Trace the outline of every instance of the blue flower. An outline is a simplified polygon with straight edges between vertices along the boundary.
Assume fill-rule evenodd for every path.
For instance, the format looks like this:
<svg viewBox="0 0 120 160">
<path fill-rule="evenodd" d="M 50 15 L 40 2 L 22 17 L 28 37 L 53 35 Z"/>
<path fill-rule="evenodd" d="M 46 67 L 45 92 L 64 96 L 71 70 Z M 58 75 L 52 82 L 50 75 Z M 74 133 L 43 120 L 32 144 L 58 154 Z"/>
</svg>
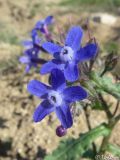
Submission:
<svg viewBox="0 0 120 160">
<path fill-rule="evenodd" d="M 26 67 L 25 72 L 28 73 L 30 71 L 31 67 L 37 67 L 37 63 L 36 62 L 38 59 L 38 50 L 34 49 L 36 48 L 30 48 L 32 49 L 27 49 L 24 53 L 25 55 L 20 57 L 19 60 L 21 63 L 26 64 Z"/>
<path fill-rule="evenodd" d="M 20 57 L 19 60 L 21 63 L 26 64 L 27 64 L 25 71 L 27 73 L 30 71 L 31 67 L 37 67 L 37 63 L 36 63 L 38 60 L 38 55 L 40 51 L 40 44 L 41 40 L 38 35 L 36 31 L 34 29 L 31 33 L 32 40 L 30 41 L 27 40 L 23 42 L 23 44 L 26 49 L 24 52 L 25 55 Z"/>
<path fill-rule="evenodd" d="M 61 123 L 61 125 L 65 128 L 69 128 L 71 127 L 73 123 L 72 116 L 70 110 L 70 104 L 76 101 L 79 101 L 84 99 L 87 97 L 87 93 L 82 87 L 78 86 L 67 87 L 64 75 L 62 71 L 57 69 L 53 69 L 55 70 L 52 70 L 51 75 L 50 82 L 51 80 L 51 86 L 48 86 L 36 80 L 33 80 L 29 82 L 28 87 L 28 91 L 39 98 L 43 99 L 42 103 L 37 107 L 34 113 L 33 118 L 35 122 L 39 122 L 40 121 L 46 116 L 52 112 L 54 111 L 56 114 Z"/>
<path fill-rule="evenodd" d="M 79 75 L 78 67 L 78 63 L 84 61 L 88 60 L 92 58 L 96 55 L 97 51 L 97 44 L 94 43 L 88 44 L 84 47 L 80 47 L 81 39 L 82 41 L 83 32 L 81 28 L 77 26 L 74 26 L 69 30 L 65 41 L 65 45 L 63 46 L 50 42 L 46 42 L 42 44 L 42 46 L 48 53 L 52 54 L 54 58 L 53 60 L 48 62 L 42 66 L 41 70 L 41 74 L 45 74 L 51 72 L 51 70 L 57 68 L 63 70 L 66 80 L 71 81 L 75 81 L 78 79 Z"/>
<path fill-rule="evenodd" d="M 34 48 L 40 50 L 40 45 L 41 39 L 38 35 L 37 31 L 34 29 L 33 29 L 31 33 L 31 36 L 32 40 L 27 40 L 22 42 L 24 43 L 22 43 L 25 48 Z"/>
<path fill-rule="evenodd" d="M 46 33 L 47 26 L 53 23 L 54 19 L 53 20 L 53 16 L 47 16 L 45 19 L 41 20 L 36 23 L 35 28 L 36 30 L 40 30 L 42 33 Z"/>
</svg>

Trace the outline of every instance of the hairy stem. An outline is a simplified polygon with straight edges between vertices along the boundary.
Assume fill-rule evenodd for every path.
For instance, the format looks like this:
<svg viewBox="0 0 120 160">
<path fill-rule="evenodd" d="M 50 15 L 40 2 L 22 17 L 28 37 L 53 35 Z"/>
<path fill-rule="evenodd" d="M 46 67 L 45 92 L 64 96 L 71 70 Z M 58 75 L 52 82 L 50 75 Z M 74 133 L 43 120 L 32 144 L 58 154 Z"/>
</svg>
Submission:
<svg viewBox="0 0 120 160">
<path fill-rule="evenodd" d="M 110 136 L 111 138 L 112 131 L 114 127 L 119 120 L 120 119 L 120 115 L 116 117 L 113 116 L 116 115 L 111 113 L 107 104 L 102 95 L 99 93 L 98 95 L 101 102 L 104 108 L 104 110 L 108 119 L 108 126 L 111 130 L 111 131 L 108 136 L 104 137 L 101 145 L 100 149 L 99 153 L 100 151 L 100 154 L 104 154 L 106 150 L 106 148 L 109 142 Z"/>
<path fill-rule="evenodd" d="M 112 118 L 112 113 L 111 113 L 107 104 L 102 95 L 99 93 L 98 96 L 104 108 L 106 114 L 108 118 L 108 120 Z"/>
<path fill-rule="evenodd" d="M 88 110 L 88 106 L 87 104 L 84 110 L 85 115 L 87 124 L 89 131 L 92 129 L 90 122 L 89 117 L 90 116 Z M 97 152 L 97 151 L 95 143 L 93 141 L 92 146 L 93 150 L 96 156 Z"/>
<path fill-rule="evenodd" d="M 114 113 L 113 111 L 113 116 L 115 116 L 118 110 L 120 102 L 119 100 L 117 100 L 117 104 L 116 105 Z"/>
<path fill-rule="evenodd" d="M 113 117 L 109 120 L 108 127 L 109 127 L 111 131 L 108 136 L 104 137 L 101 145 L 99 153 L 102 154 L 104 154 L 106 150 L 107 146 L 109 142 L 110 136 L 111 138 L 112 131 L 115 126 L 120 119 L 120 115 L 119 115 L 115 117 Z"/>
<path fill-rule="evenodd" d="M 100 75 L 101 78 L 106 72 L 107 72 L 106 67 Z"/>
</svg>

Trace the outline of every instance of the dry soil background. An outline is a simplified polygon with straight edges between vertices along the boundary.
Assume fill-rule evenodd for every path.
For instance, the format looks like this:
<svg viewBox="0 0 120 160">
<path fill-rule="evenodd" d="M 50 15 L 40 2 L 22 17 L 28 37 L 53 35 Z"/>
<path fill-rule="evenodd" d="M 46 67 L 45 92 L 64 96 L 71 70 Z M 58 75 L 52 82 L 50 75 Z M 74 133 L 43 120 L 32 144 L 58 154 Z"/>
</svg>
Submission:
<svg viewBox="0 0 120 160">
<path fill-rule="evenodd" d="M 23 66 L 17 64 L 16 58 L 21 54 L 22 48 L 19 42 L 24 39 L 26 39 L 29 37 L 29 33 L 36 21 L 50 14 L 54 15 L 56 19 L 55 28 L 59 22 L 60 27 L 64 26 L 68 27 L 69 24 L 68 19 L 71 19 L 73 24 L 79 24 L 84 26 L 86 18 L 90 18 L 90 25 L 95 36 L 100 45 L 101 46 L 109 40 L 112 40 L 119 44 L 120 42 L 120 21 L 119 16 L 115 16 L 116 21 L 112 25 L 108 23 L 106 24 L 102 22 L 94 22 L 92 17 L 95 16 L 91 13 L 87 12 L 82 12 L 78 10 L 72 10 L 63 6 L 61 7 L 58 5 L 59 1 L 49 0 L 45 0 L 44 3 L 40 0 L 23 0 L 19 1 L 15 0 L 0 0 L 0 75 L 0 140 L 0 160 L 13 160 L 18 159 L 25 160 L 33 160 L 42 159 L 46 153 L 50 153 L 54 149 L 57 147 L 58 143 L 61 139 L 56 136 L 55 131 L 56 126 L 59 124 L 54 115 L 46 118 L 40 123 L 36 124 L 32 122 L 32 114 L 35 108 L 39 103 L 38 99 L 29 95 L 26 90 L 27 82 L 31 79 L 36 78 L 43 82 L 47 82 L 45 77 L 35 74 L 30 73 L 29 75 L 23 76 Z M 77 137 L 79 133 L 83 133 L 88 130 L 84 113 L 82 110 L 81 116 L 77 117 L 73 127 L 68 131 L 67 137 Z M 107 120 L 104 113 L 100 113 L 91 111 L 90 118 L 92 123 L 92 127 L 96 126 L 102 122 Z M 111 138 L 111 142 L 120 146 L 120 123 L 118 123 L 114 130 L 113 134 Z M 107 97 L 109 101 L 113 103 L 113 107 L 116 102 L 114 98 Z M 100 144 L 100 139 L 96 142 Z M 57 32 L 57 29 L 54 29 L 54 32 Z"/>
</svg>

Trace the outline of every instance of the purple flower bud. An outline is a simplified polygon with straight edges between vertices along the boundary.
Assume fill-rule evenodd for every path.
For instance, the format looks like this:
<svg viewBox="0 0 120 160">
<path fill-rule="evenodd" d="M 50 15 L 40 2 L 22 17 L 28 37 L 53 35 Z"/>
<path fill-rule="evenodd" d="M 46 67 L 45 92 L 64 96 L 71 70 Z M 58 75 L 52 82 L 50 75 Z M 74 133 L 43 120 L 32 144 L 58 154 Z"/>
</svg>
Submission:
<svg viewBox="0 0 120 160">
<path fill-rule="evenodd" d="M 57 127 L 56 130 L 56 135 L 60 137 L 61 137 L 67 134 L 67 130 L 61 125 Z"/>
</svg>

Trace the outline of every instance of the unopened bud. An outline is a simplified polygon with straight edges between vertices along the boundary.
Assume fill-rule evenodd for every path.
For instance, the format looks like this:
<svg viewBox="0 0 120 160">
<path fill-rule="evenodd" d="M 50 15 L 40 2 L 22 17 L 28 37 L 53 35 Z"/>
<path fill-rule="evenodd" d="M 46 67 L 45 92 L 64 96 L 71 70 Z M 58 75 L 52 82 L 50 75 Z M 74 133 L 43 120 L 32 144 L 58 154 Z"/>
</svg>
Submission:
<svg viewBox="0 0 120 160">
<path fill-rule="evenodd" d="M 106 71 L 112 71 L 110 70 L 114 69 L 115 65 L 116 66 L 118 58 L 118 56 L 117 56 L 113 53 L 109 54 L 106 58 L 105 65 Z"/>
<path fill-rule="evenodd" d="M 67 134 L 67 130 L 61 125 L 57 127 L 56 130 L 56 135 L 60 137 L 61 137 Z"/>
</svg>

